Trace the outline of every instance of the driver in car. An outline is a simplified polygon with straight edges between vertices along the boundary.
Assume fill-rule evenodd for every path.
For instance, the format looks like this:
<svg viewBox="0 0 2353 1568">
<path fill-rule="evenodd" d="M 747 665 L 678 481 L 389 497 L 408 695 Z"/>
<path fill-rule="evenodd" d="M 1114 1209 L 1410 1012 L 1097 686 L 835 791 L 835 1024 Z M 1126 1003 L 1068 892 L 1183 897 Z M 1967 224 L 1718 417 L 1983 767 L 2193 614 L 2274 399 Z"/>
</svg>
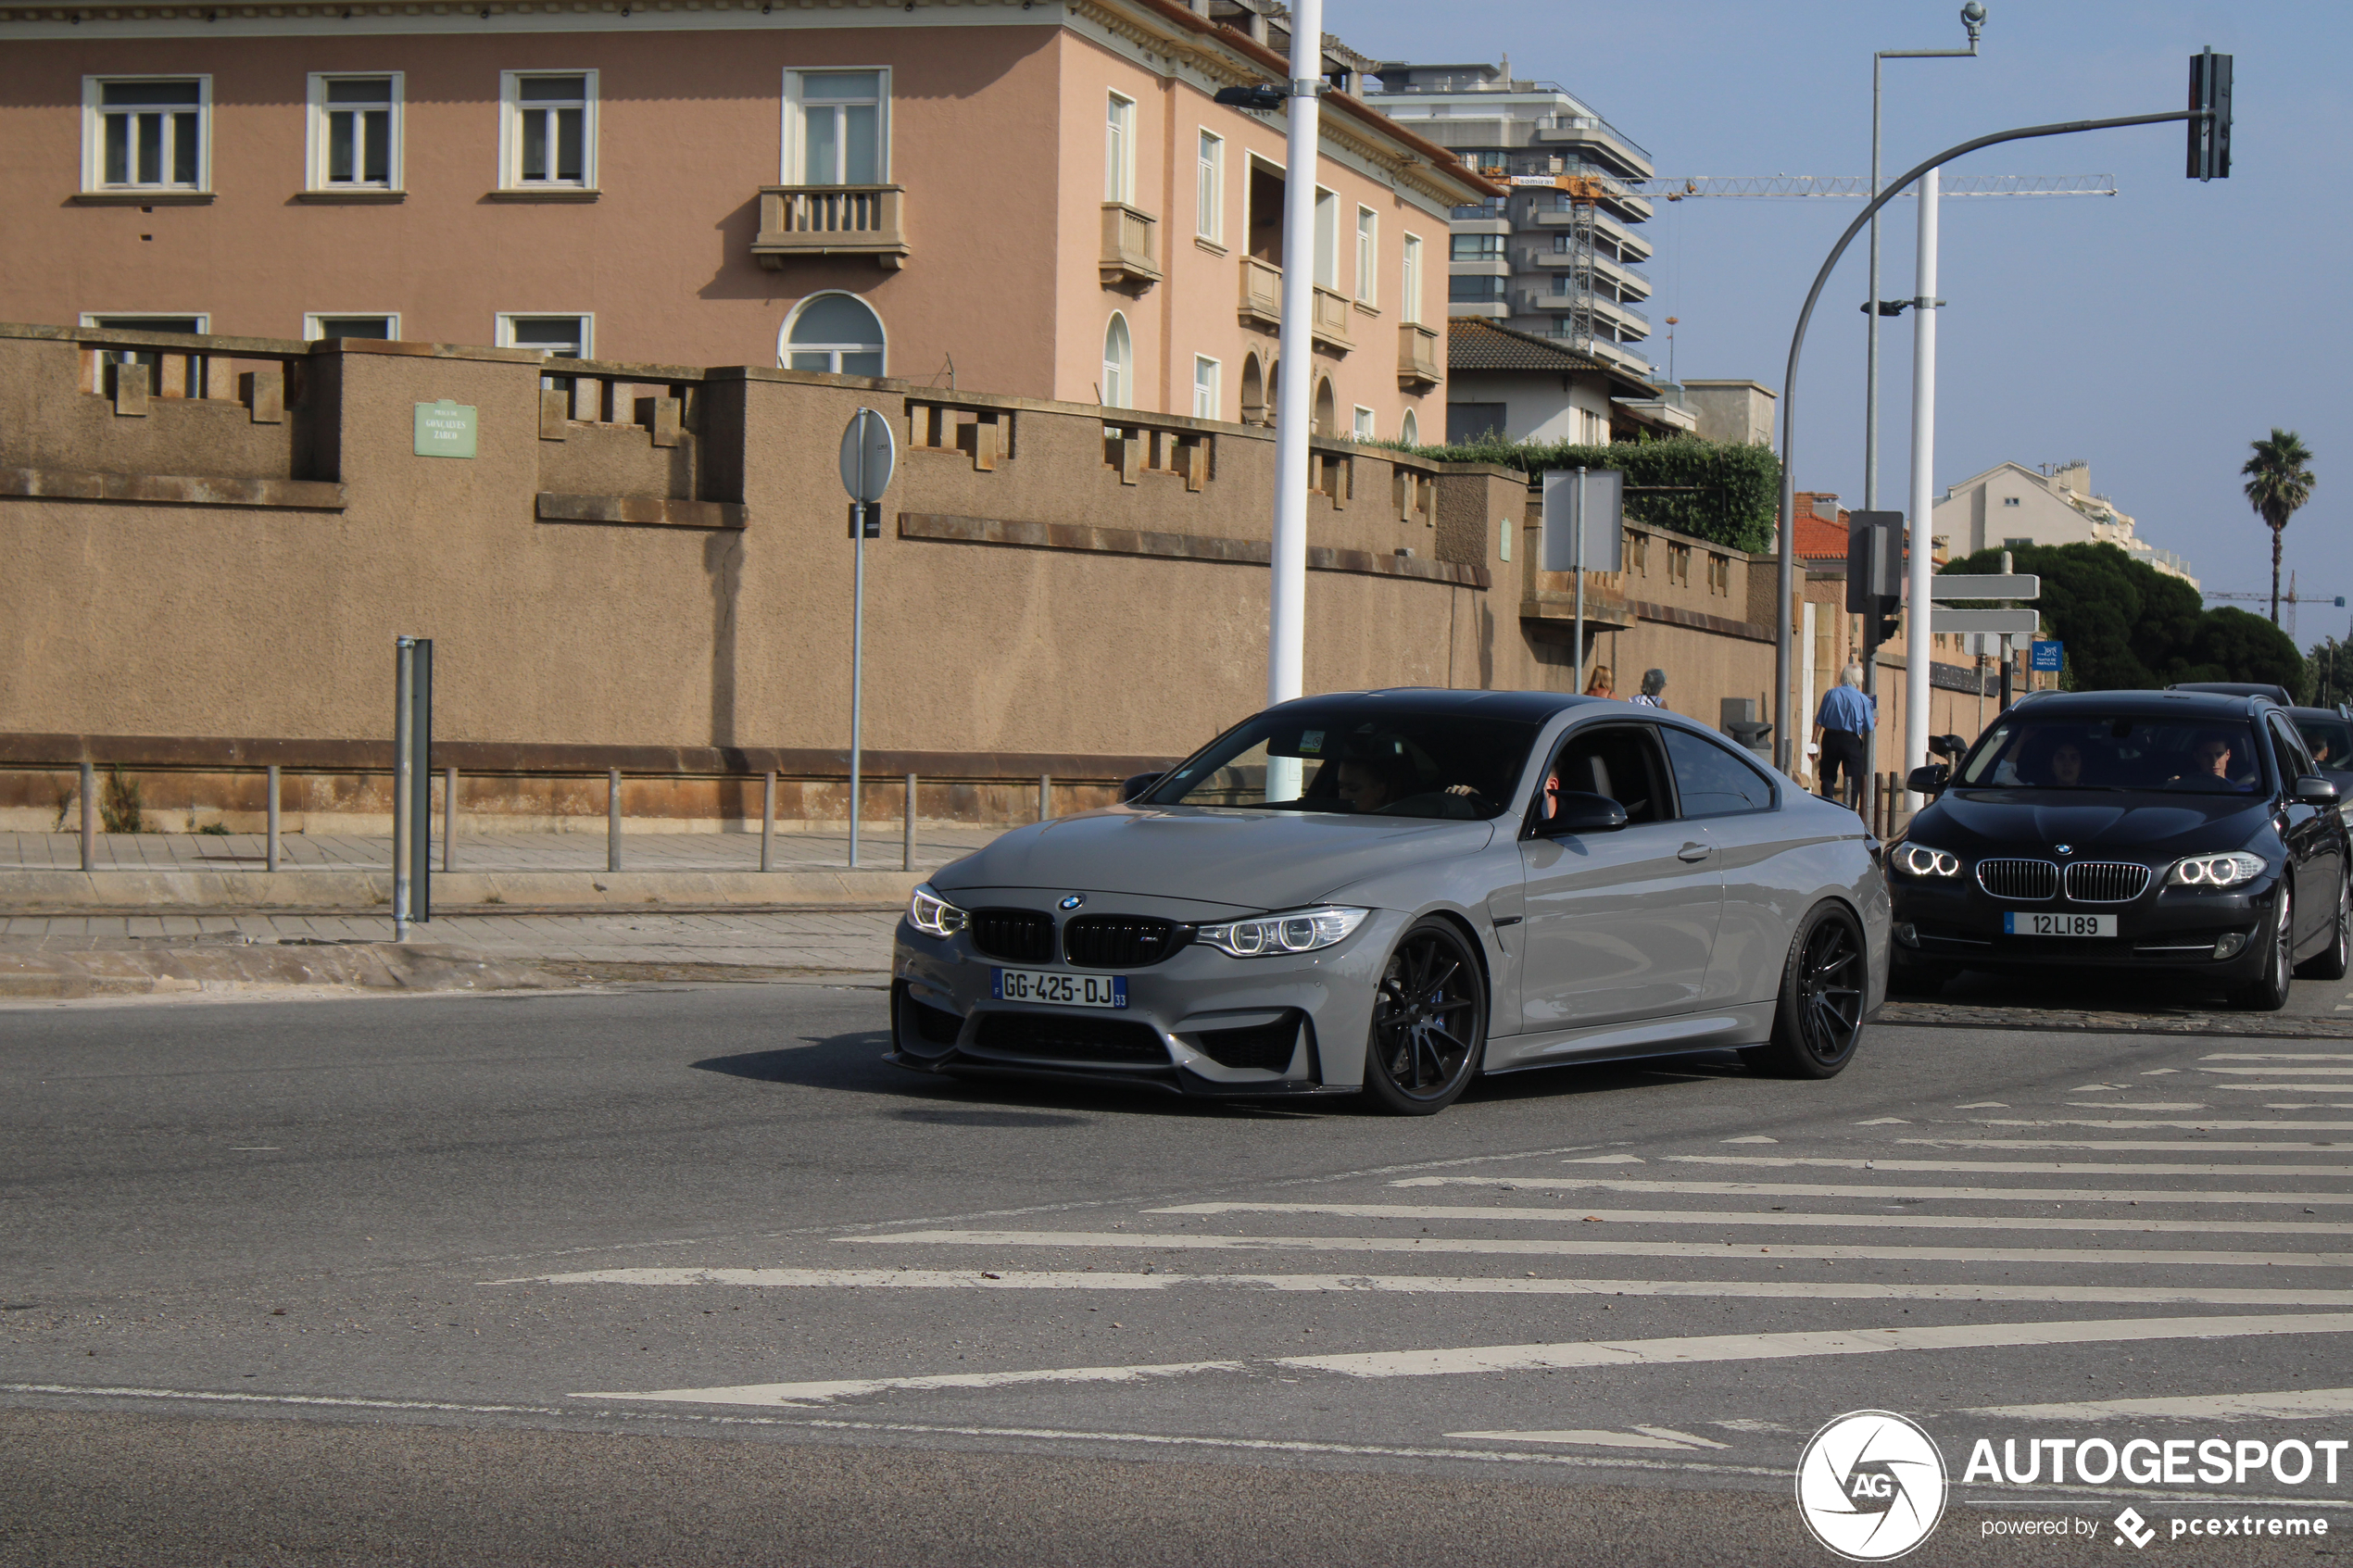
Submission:
<svg viewBox="0 0 2353 1568">
<path fill-rule="evenodd" d="M 2207 734 L 2198 738 L 2190 750 L 2192 765 L 2186 772 L 2177 775 L 2168 783 L 2208 777 L 2229 781 L 2233 778 L 2230 769 L 2233 750 L 2229 737 L 2219 734 Z"/>
</svg>

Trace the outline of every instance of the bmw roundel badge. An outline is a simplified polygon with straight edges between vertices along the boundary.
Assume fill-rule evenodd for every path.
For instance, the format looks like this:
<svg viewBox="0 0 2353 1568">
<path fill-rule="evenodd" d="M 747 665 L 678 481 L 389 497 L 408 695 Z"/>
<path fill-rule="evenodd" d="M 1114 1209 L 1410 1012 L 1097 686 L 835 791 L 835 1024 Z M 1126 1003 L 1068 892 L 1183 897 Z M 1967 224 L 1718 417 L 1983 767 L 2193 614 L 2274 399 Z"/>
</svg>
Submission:
<svg viewBox="0 0 2353 1568">
<path fill-rule="evenodd" d="M 1073 894 L 1061 899 L 1058 907 L 1066 911 L 1079 908 L 1085 902 L 1084 894 Z"/>
</svg>

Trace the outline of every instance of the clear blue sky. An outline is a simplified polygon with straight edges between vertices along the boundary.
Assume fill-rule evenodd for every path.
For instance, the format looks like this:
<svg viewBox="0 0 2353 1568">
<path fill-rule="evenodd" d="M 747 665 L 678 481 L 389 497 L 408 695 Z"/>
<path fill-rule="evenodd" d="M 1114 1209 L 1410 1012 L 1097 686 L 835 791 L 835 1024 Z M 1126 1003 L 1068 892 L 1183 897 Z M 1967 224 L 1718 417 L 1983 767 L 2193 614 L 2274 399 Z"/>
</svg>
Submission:
<svg viewBox="0 0 2353 1568">
<path fill-rule="evenodd" d="M 2178 123 L 2008 144 L 1972 155 L 1953 172 L 2114 175 L 2117 197 L 1947 200 L 1943 210 L 1937 489 L 2001 462 L 2090 461 L 2093 486 L 2138 520 L 2143 537 L 2184 555 L 2208 592 L 2267 588 L 2270 535 L 2244 501 L 2237 471 L 2250 443 L 2276 425 L 2299 431 L 2315 455 L 2316 495 L 2286 530 L 2284 561 L 2306 593 L 2353 594 L 2353 415 L 2347 399 L 2353 148 L 2346 72 L 2353 58 L 2353 5 L 2235 0 L 1992 0 L 1979 59 L 1888 61 L 1883 157 L 1890 175 L 1942 147 L 1999 128 L 2183 107 L 2188 56 L 2206 44 L 2236 56 L 2233 175 L 2205 185 L 2183 178 L 2184 132 Z M 1872 51 L 1965 44 L 1955 0 L 1645 0 L 1640 5 L 1565 6 L 1556 0 L 1327 0 L 1326 30 L 1376 58 L 1511 60 L 1516 77 L 1557 81 L 1652 152 L 1659 174 L 1867 173 Z M 1678 316 L 1676 370 L 1683 377 L 1747 377 L 1781 391 L 1790 334 L 1806 288 L 1856 203 L 1689 200 L 1657 207 L 1652 320 Z M 1800 369 L 1797 483 L 1861 504 L 1865 265 L 1859 238 L 1824 294 Z M 1910 320 L 1882 326 L 1881 506 L 1902 508 L 1908 491 Z M 1893 204 L 1882 225 L 1882 298 L 1912 295 L 1914 203 Z M 2347 613 L 2307 604 L 2296 626 L 2300 643 L 2346 634 Z"/>
</svg>

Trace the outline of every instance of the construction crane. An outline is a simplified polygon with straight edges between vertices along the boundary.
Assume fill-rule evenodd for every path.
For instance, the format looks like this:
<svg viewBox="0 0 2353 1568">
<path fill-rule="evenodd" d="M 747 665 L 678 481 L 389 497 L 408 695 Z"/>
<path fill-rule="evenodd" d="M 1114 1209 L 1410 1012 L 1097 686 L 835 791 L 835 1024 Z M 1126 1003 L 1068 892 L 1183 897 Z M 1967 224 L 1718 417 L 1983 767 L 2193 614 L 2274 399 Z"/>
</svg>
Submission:
<svg viewBox="0 0 2353 1568">
<path fill-rule="evenodd" d="M 2307 602 L 2332 606 L 2339 609 L 2347 608 L 2348 598 L 2343 595 L 2300 595 L 2296 589 L 2295 573 L 2291 571 L 2289 591 L 2279 596 L 2279 603 L 2288 608 L 2282 628 L 2293 642 L 2296 637 L 2296 606 Z M 2212 599 L 2269 603 L 2272 597 L 2270 592 L 2205 592 L 2204 598 Z"/>
<path fill-rule="evenodd" d="M 1588 172 L 1515 176 L 1497 167 L 1480 170 L 1515 187 L 1554 188 L 1567 194 L 1570 217 L 1567 232 L 1571 347 L 1591 357 L 1593 352 L 1595 330 L 1595 211 L 1604 200 L 1658 200 L 1675 202 L 1696 197 L 1766 199 L 1868 199 L 1872 193 L 1866 176 L 1687 176 L 1626 180 Z M 1955 175 L 1942 182 L 1943 195 L 1968 197 L 2116 195 L 2118 191 L 2113 176 Z"/>
</svg>

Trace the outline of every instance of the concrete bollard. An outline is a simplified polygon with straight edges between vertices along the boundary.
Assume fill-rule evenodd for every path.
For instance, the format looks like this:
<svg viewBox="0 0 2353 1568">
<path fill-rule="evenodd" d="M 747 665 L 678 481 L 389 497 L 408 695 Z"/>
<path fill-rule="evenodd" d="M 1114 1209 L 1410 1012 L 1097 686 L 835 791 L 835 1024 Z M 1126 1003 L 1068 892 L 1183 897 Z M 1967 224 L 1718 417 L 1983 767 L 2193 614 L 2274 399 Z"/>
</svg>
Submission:
<svg viewBox="0 0 2353 1568">
<path fill-rule="evenodd" d="M 904 809 L 902 871 L 912 872 L 915 866 L 917 834 L 916 826 L 918 794 L 918 776 L 912 772 L 904 776 Z"/>
<path fill-rule="evenodd" d="M 95 771 L 94 763 L 85 759 L 80 764 L 79 787 L 81 798 L 81 868 L 84 872 L 94 872 L 95 842 L 97 820 L 95 798 Z"/>
<path fill-rule="evenodd" d="M 454 765 L 445 768 L 445 784 L 443 853 L 442 870 L 446 873 L 455 871 L 455 853 L 458 825 L 459 771 Z"/>
<path fill-rule="evenodd" d="M 774 871 L 774 845 L 776 780 L 776 772 L 772 770 L 764 773 L 763 798 L 759 870 L 765 872 Z"/>
<path fill-rule="evenodd" d="M 1042 823 L 1051 817 L 1051 775 L 1040 775 L 1038 782 L 1038 821 Z"/>
<path fill-rule="evenodd" d="M 281 767 L 274 764 L 267 767 L 267 784 L 265 871 L 275 873 L 280 868 L 281 842 Z"/>
<path fill-rule="evenodd" d="M 608 872 L 618 872 L 623 869 L 623 847 L 621 778 L 620 770 L 609 768 L 608 789 L 608 821 L 609 830 Z"/>
</svg>

